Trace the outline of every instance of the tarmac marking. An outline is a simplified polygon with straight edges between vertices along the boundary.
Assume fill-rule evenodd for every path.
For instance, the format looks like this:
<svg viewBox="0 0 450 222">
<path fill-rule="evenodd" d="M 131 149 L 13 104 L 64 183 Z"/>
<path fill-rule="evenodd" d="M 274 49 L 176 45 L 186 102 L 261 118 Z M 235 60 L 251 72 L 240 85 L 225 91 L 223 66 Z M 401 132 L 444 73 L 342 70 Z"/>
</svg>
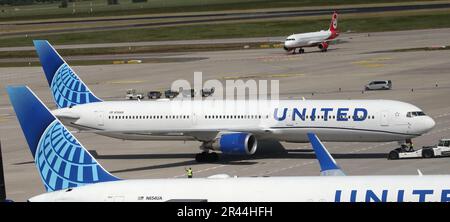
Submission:
<svg viewBox="0 0 450 222">
<path fill-rule="evenodd" d="M 445 117 L 450 115 L 450 113 L 443 113 L 445 114 L 441 114 L 437 116 L 433 116 L 433 118 L 438 118 Z"/>
<path fill-rule="evenodd" d="M 201 170 L 197 170 L 193 172 L 195 173 L 199 173 L 212 170 L 220 168 L 227 166 L 228 165 L 222 165 L 224 164 L 212 167 L 206 168 Z M 177 175 L 173 177 L 175 178 L 183 177 L 186 175 L 184 174 L 180 174 L 182 175 Z"/>
<path fill-rule="evenodd" d="M 298 164 L 292 165 L 288 167 L 278 169 L 271 171 L 267 171 L 258 175 L 262 176 L 266 175 L 280 172 L 286 170 L 292 169 L 298 167 L 309 165 L 314 163 L 317 161 L 309 161 L 309 162 Z"/>
<path fill-rule="evenodd" d="M 436 122 L 436 125 L 440 125 L 445 123 L 449 123 L 450 121 L 450 120 L 446 120 L 448 121 L 442 121 Z"/>
<path fill-rule="evenodd" d="M 350 64 L 362 66 L 364 67 L 371 68 L 383 67 L 384 65 L 385 64 L 378 63 L 374 63 L 370 61 L 358 61 L 357 62 L 353 62 Z"/>
<path fill-rule="evenodd" d="M 0 122 L 6 121 L 10 119 L 11 115 L 7 114 L 0 114 Z"/>
<path fill-rule="evenodd" d="M 226 76 L 222 78 L 226 80 L 233 79 L 242 79 L 261 78 L 281 78 L 294 77 L 303 76 L 306 74 L 300 73 L 288 73 L 284 74 L 274 74 L 256 75 L 258 74 L 250 75 L 231 76 Z"/>
<path fill-rule="evenodd" d="M 20 77 L 20 79 L 32 77 L 39 75 L 36 73 L 22 74 L 18 74 L 14 73 L 15 74 L 2 74 L 0 77 L 1 80 L 6 80 L 19 79 Z"/>
<path fill-rule="evenodd" d="M 384 61 L 391 60 L 394 58 L 388 57 L 377 57 L 366 60 L 362 60 L 353 62 L 350 64 L 357 65 L 369 68 L 373 68 L 384 67 L 385 65 L 386 64 L 382 63 Z"/>
<path fill-rule="evenodd" d="M 268 171 L 258 174 L 261 176 L 272 174 L 291 169 L 316 163 L 315 159 L 314 161 L 310 161 L 305 163 L 292 165 L 288 167 L 277 169 L 272 171 Z M 361 151 L 367 151 L 378 147 L 387 145 L 396 142 L 386 142 L 384 143 L 383 143 L 372 146 L 351 151 L 350 154 L 357 153 Z M 336 148 L 338 147 L 333 147 Z M 450 127 L 449 128 L 450 130 Z"/>
<path fill-rule="evenodd" d="M 438 130 L 425 134 L 423 135 L 431 135 L 443 132 L 450 130 L 450 127 L 449 127 L 447 128 L 446 128 Z"/>
<path fill-rule="evenodd" d="M 299 56 L 291 55 L 278 55 L 276 56 L 271 56 L 257 57 L 256 60 L 264 62 L 271 62 L 286 61 L 303 60 L 303 57 Z"/>
<path fill-rule="evenodd" d="M 116 81 L 109 81 L 106 83 L 111 84 L 133 84 L 146 82 L 142 80 L 118 80 Z"/>
</svg>

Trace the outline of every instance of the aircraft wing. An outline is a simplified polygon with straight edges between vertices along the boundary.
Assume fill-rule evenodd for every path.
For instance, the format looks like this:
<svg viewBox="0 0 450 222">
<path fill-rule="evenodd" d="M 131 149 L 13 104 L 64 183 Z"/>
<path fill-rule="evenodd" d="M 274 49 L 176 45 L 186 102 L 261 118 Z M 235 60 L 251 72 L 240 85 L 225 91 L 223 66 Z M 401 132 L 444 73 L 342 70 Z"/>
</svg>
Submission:
<svg viewBox="0 0 450 222">
<path fill-rule="evenodd" d="M 320 43 L 325 42 L 329 43 L 334 41 L 338 41 L 338 43 L 343 41 L 343 39 L 342 38 L 336 39 L 337 38 L 333 39 L 328 39 L 321 41 L 310 41 L 309 40 L 308 45 L 315 46 L 319 45 Z"/>
<path fill-rule="evenodd" d="M 319 44 L 324 41 L 309 41 L 308 44 L 309 45 L 310 45 L 314 46 Z"/>
</svg>

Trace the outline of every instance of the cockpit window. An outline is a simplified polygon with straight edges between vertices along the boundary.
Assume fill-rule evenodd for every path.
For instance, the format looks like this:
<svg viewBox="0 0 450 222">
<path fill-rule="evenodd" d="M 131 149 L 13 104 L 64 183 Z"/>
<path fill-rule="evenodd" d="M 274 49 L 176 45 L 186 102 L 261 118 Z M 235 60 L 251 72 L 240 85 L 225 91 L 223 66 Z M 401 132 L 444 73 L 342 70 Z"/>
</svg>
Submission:
<svg viewBox="0 0 450 222">
<path fill-rule="evenodd" d="M 423 112 L 421 111 L 417 111 L 415 112 L 408 112 L 406 116 L 409 117 L 421 116 L 425 116 L 427 115 Z"/>
<path fill-rule="evenodd" d="M 287 38 L 286 41 L 295 41 L 295 39 L 293 38 Z"/>
<path fill-rule="evenodd" d="M 450 140 L 441 140 L 439 144 L 437 145 L 439 146 L 450 147 Z"/>
</svg>

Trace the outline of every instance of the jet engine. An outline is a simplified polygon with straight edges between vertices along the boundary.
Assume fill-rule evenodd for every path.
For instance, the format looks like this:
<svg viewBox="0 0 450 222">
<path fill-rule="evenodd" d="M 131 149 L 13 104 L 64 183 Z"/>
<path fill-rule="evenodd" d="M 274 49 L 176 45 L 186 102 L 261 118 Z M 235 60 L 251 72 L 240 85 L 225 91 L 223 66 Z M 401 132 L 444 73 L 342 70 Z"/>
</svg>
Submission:
<svg viewBox="0 0 450 222">
<path fill-rule="evenodd" d="M 329 45 L 327 42 L 323 42 L 319 44 L 318 47 L 321 51 L 327 51 L 327 49 Z"/>
<path fill-rule="evenodd" d="M 207 149 L 220 151 L 225 154 L 232 155 L 251 155 L 255 153 L 257 148 L 257 140 L 253 134 L 247 133 L 226 133 L 220 135 L 212 141 L 203 143 L 202 148 Z"/>
</svg>

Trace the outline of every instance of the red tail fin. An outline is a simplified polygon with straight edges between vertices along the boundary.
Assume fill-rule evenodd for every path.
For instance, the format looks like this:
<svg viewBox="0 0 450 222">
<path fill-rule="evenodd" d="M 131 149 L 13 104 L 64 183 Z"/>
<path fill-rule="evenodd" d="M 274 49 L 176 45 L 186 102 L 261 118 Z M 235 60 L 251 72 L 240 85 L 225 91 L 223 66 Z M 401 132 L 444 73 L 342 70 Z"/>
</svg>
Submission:
<svg viewBox="0 0 450 222">
<path fill-rule="evenodd" d="M 338 13 L 335 11 L 332 16 L 331 22 L 329 30 L 333 32 L 338 31 L 338 24 L 337 26 L 338 18 Z"/>
</svg>

